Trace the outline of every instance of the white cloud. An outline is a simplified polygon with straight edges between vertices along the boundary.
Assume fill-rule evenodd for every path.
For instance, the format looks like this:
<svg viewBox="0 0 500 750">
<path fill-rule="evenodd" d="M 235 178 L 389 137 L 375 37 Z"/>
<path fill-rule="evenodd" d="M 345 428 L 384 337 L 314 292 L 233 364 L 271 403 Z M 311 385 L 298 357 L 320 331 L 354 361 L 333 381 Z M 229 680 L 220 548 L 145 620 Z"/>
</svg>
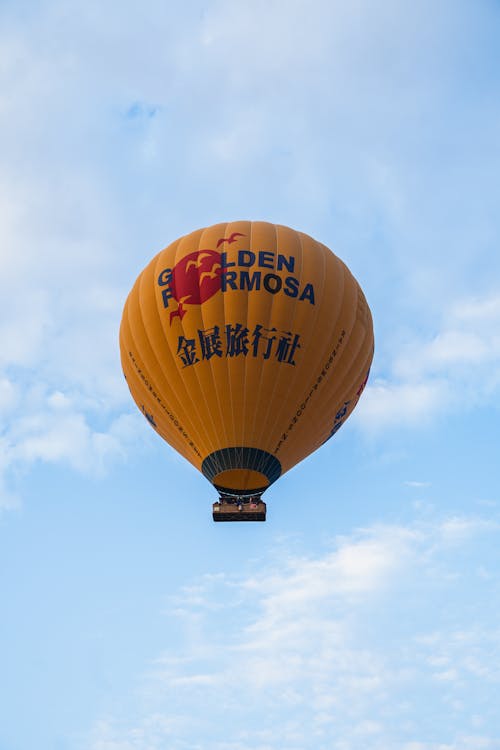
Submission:
<svg viewBox="0 0 500 750">
<path fill-rule="evenodd" d="M 199 217 L 229 212 L 274 213 L 314 234 L 316 226 L 369 277 L 373 254 L 365 251 L 381 227 L 386 249 L 377 264 L 377 279 L 387 281 L 378 266 L 403 269 L 394 283 L 419 276 L 409 272 L 424 254 L 426 262 L 417 267 L 449 269 L 449 255 L 437 251 L 453 245 L 453 258 L 471 254 L 452 224 L 429 198 L 428 185 L 438 178 L 457 191 L 455 175 L 442 176 L 428 155 L 452 125 L 461 164 L 471 165 L 474 157 L 468 135 L 455 127 L 458 117 L 438 106 L 460 71 L 460 53 L 470 13 L 466 4 L 404 7 L 388 1 L 375 12 L 369 3 L 290 2 L 285 13 L 281 3 L 235 3 L 219 0 L 208 7 L 196 3 L 182 9 L 155 3 L 140 11 L 132 2 L 119 19 L 95 1 L 79 5 L 69 15 L 61 2 L 49 2 L 20 22 L 12 9 L 3 30 L 0 72 L 6 123 L 0 156 L 3 177 L 0 181 L 2 285 L 5 312 L 0 329 L 4 370 L 14 365 L 34 370 L 47 387 L 80 392 L 81 401 L 121 410 L 129 403 L 116 354 L 116 336 L 121 306 L 132 278 L 152 252 L 172 237 L 159 234 Z M 369 386 L 359 409 L 370 429 L 405 422 L 413 426 L 458 398 L 447 370 L 453 366 L 497 362 L 498 341 L 469 330 L 467 353 L 459 324 L 497 315 L 497 303 L 466 303 L 452 326 L 402 352 L 389 378 Z M 470 216 L 484 210 L 484 198 L 462 181 Z M 462 22 L 455 25 L 453 42 L 448 41 L 450 11 Z M 132 61 L 130 48 L 141 48 L 141 66 Z M 388 316 L 392 297 L 381 283 Z M 488 388 L 494 391 L 499 378 L 490 374 Z M 433 31 L 428 28 L 428 9 L 432 9 Z M 439 218 L 439 234 L 428 240 Z M 46 45 L 45 38 L 57 38 L 58 44 Z M 409 240 L 423 249 L 417 254 Z"/>
<path fill-rule="evenodd" d="M 123 238 L 108 182 L 102 176 L 102 159 L 91 149 L 99 147 L 91 136 L 89 95 L 75 83 L 92 68 L 63 35 L 61 45 L 40 45 L 41 28 L 56 23 L 46 38 L 54 39 L 60 26 L 76 23 L 57 2 L 40 6 L 36 24 L 31 15 L 21 27 L 7 11 L 2 28 L 0 61 L 1 103 L 5 116 L 0 149 L 0 292 L 3 300 L 0 327 L 0 413 L 4 416 L 0 432 L 5 449 L 0 471 L 6 505 L 11 503 L 10 478 L 16 468 L 28 468 L 36 462 L 61 463 L 83 472 L 98 473 L 122 458 L 135 440 L 125 426 L 133 407 L 120 368 L 117 339 L 121 308 L 126 295 Z"/>
<path fill-rule="evenodd" d="M 499 528 L 498 524 L 491 520 L 487 521 L 481 518 L 461 517 L 453 517 L 443 521 L 439 528 L 439 533 L 442 541 L 452 543 L 462 543 L 478 534 L 482 532 L 494 531 Z"/>
<path fill-rule="evenodd" d="M 37 460 L 42 460 L 50 463 L 63 462 L 80 471 L 89 470 L 99 471 L 109 454 L 120 454 L 121 447 L 110 434 L 92 431 L 82 414 L 72 413 L 63 416 L 46 413 L 21 421 L 16 431 L 20 439 L 13 452 L 15 457 L 22 462 L 31 463 Z"/>
<path fill-rule="evenodd" d="M 438 417 L 452 411 L 468 409 L 485 403 L 498 404 L 500 382 L 500 295 L 490 295 L 480 299 L 465 299 L 459 303 L 455 302 L 442 312 L 441 330 L 426 340 L 417 334 L 408 333 L 396 349 L 393 358 L 388 362 L 387 369 L 390 374 L 385 379 L 374 378 L 369 382 L 356 411 L 358 424 L 371 431 L 378 431 L 392 427 L 428 426 Z"/>
<path fill-rule="evenodd" d="M 499 378 L 500 364 L 500 337 L 498 333 L 500 322 L 500 295 L 488 296 L 481 300 L 464 300 L 459 303 L 455 302 L 444 314 L 441 331 L 429 341 L 414 340 L 396 359 L 394 365 L 395 374 L 401 377 L 412 379 L 427 375 L 445 375 L 450 379 L 462 380 L 464 376 L 470 380 L 479 379 L 482 374 L 492 369 Z"/>
<path fill-rule="evenodd" d="M 15 409 L 19 402 L 19 390 L 15 383 L 3 376 L 0 380 L 0 414 L 8 413 Z"/>
<path fill-rule="evenodd" d="M 245 214 L 294 224 L 333 246 L 367 285 L 380 342 L 390 342 L 396 321 L 412 333 L 369 386 L 359 408 L 360 421 L 372 430 L 404 424 L 414 427 L 464 403 L 497 403 L 499 377 L 498 212 L 498 128 L 497 77 L 484 60 L 496 60 L 497 42 L 488 45 L 488 30 L 494 27 L 488 4 L 365 2 L 272 2 L 124 3 L 121 13 L 96 0 L 71 5 L 53 0 L 29 8 L 12 2 L 3 10 L 0 37 L 0 110 L 4 119 L 0 149 L 0 290 L 2 298 L 0 369 L 0 505 L 16 502 L 5 483 L 10 471 L 42 461 L 92 472 L 122 458 L 141 430 L 121 377 L 115 342 L 121 306 L 132 280 L 153 252 L 191 226 Z M 360 750 L 475 750 L 498 747 L 496 708 L 483 685 L 497 686 L 496 568 L 488 557 L 472 570 L 464 550 L 496 529 L 476 519 L 450 518 L 433 528 L 377 528 L 341 540 L 322 557 L 255 563 L 251 574 L 205 580 L 184 595 L 169 616 L 183 618 L 185 639 L 166 644 L 165 656 L 138 690 L 135 710 L 99 724 L 84 750 Z M 472 605 L 459 612 L 455 603 L 468 591 Z M 376 639 L 390 632 L 390 643 Z"/>
<path fill-rule="evenodd" d="M 454 307 L 452 311 L 452 316 L 457 319 L 476 324 L 480 324 L 489 328 L 496 327 L 500 319 L 500 296 L 492 296 L 484 299 L 474 299 L 462 302 Z"/>
<path fill-rule="evenodd" d="M 124 460 L 149 433 L 145 429 L 142 416 L 138 413 L 126 414 L 107 413 L 105 417 L 105 428 L 97 429 L 93 424 L 97 418 L 102 422 L 102 415 L 94 404 L 79 404 L 80 396 L 77 392 L 70 395 L 59 390 L 48 392 L 43 385 L 13 387 L 7 380 L 0 384 L 0 397 L 4 397 L 4 411 L 7 415 L 0 437 L 0 507 L 7 508 L 18 506 L 19 499 L 10 488 L 10 477 L 13 472 L 30 468 L 37 462 L 66 465 L 79 472 L 94 476 L 102 476 L 113 465 Z"/>
<path fill-rule="evenodd" d="M 489 519 L 443 519 L 412 527 L 382 526 L 361 530 L 352 536 L 339 538 L 330 552 L 313 558 L 284 556 L 278 561 L 253 561 L 250 575 L 208 576 L 186 591 L 182 607 L 177 596 L 170 617 L 182 610 L 184 644 L 169 643 L 163 655 L 151 666 L 139 689 L 143 709 L 127 720 L 116 716 L 105 721 L 107 741 L 125 749 L 133 737 L 140 736 L 144 746 L 166 743 L 175 750 L 203 743 L 203 748 L 276 748 L 357 750 L 360 742 L 371 750 L 409 748 L 468 750 L 495 742 L 494 733 L 486 729 L 496 715 L 495 691 L 500 683 L 500 672 L 493 656 L 500 646 L 496 607 L 481 611 L 482 596 L 476 588 L 472 611 L 453 606 L 463 584 L 446 573 L 448 566 L 457 569 L 466 558 L 463 533 L 488 555 L 497 548 L 498 525 Z M 167 729 L 163 735 L 147 728 L 152 716 L 163 716 Z M 103 733 L 96 726 L 90 749 L 101 750 Z M 492 592 L 485 589 L 483 598 L 488 601 Z M 171 716 L 179 722 L 172 731 Z"/>
<path fill-rule="evenodd" d="M 447 408 L 449 397 L 445 381 L 436 381 L 401 383 L 376 379 L 366 387 L 356 411 L 358 422 L 364 427 L 370 430 L 379 430 L 394 426 L 427 426 L 435 416 Z"/>
<path fill-rule="evenodd" d="M 403 745 L 402 750 L 494 750 L 498 745 L 498 741 L 497 737 L 491 738 L 484 736 L 466 736 L 460 735 L 450 743 L 434 742 L 411 742 Z"/>
</svg>

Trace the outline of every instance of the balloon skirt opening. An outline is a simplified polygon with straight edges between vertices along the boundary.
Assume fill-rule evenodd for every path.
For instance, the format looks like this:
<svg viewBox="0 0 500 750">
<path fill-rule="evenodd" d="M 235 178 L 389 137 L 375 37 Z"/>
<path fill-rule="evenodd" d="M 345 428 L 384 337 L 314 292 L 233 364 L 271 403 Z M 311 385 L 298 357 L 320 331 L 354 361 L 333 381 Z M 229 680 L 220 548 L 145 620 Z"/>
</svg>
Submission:
<svg viewBox="0 0 500 750">
<path fill-rule="evenodd" d="M 278 479 L 281 474 L 281 465 L 278 459 L 272 454 L 258 448 L 238 447 L 225 448 L 215 451 L 205 458 L 202 464 L 202 473 L 219 491 L 237 494 L 259 493 L 264 491 L 268 486 Z"/>
<path fill-rule="evenodd" d="M 212 481 L 214 485 L 219 491 L 237 494 L 246 494 L 250 492 L 261 492 L 269 486 L 269 481 L 263 474 L 257 471 L 248 469 L 232 469 L 220 472 Z"/>
</svg>

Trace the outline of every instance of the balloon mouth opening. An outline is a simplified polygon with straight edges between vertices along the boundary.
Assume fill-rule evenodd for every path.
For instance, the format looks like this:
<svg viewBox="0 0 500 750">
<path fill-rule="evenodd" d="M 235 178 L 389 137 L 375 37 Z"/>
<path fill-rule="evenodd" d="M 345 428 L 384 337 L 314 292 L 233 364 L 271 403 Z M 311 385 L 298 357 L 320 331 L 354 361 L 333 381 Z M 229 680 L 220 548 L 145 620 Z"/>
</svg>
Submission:
<svg viewBox="0 0 500 750">
<path fill-rule="evenodd" d="M 215 451 L 205 458 L 201 468 L 204 475 L 220 492 L 241 495 L 260 494 L 279 478 L 282 470 L 280 461 L 272 454 L 258 448 L 240 447 L 230 447 Z"/>
<path fill-rule="evenodd" d="M 252 490 L 233 489 L 216 485 L 213 485 L 218 492 L 221 498 L 224 499 L 225 497 L 232 498 L 236 497 L 244 499 L 260 498 L 267 488 L 265 487 L 260 488 Z"/>
<path fill-rule="evenodd" d="M 222 472 L 215 476 L 212 482 L 215 488 L 220 492 L 224 494 L 243 495 L 260 494 L 269 487 L 269 482 L 265 475 L 258 471 L 246 469 L 231 469 Z"/>
</svg>

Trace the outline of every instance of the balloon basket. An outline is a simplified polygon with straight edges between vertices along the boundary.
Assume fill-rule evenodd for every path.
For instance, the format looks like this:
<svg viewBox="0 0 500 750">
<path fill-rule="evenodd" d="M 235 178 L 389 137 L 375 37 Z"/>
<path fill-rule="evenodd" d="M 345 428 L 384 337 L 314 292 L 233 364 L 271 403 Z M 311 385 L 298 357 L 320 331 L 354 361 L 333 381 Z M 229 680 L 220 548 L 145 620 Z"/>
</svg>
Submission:
<svg viewBox="0 0 500 750">
<path fill-rule="evenodd" d="M 261 500 L 255 502 L 251 501 L 234 499 L 230 501 L 225 499 L 221 499 L 213 504 L 213 520 L 216 522 L 237 522 L 248 521 L 250 522 L 266 520 L 266 504 Z"/>
</svg>

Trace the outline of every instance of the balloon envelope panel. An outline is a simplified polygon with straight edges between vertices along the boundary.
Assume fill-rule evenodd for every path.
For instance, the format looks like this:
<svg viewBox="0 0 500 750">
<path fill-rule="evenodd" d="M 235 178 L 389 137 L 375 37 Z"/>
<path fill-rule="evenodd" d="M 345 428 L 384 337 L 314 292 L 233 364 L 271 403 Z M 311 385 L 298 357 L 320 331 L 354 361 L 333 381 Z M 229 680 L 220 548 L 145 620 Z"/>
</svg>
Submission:
<svg viewBox="0 0 500 750">
<path fill-rule="evenodd" d="M 308 236 L 278 224 L 242 221 L 203 228 L 179 239 L 160 252 L 140 274 L 125 304 L 120 332 L 121 363 L 133 398 L 155 430 L 222 491 L 237 492 L 261 491 L 335 434 L 353 410 L 364 388 L 373 356 L 373 330 L 370 312 L 362 291 L 345 264 L 326 247 Z"/>
</svg>

